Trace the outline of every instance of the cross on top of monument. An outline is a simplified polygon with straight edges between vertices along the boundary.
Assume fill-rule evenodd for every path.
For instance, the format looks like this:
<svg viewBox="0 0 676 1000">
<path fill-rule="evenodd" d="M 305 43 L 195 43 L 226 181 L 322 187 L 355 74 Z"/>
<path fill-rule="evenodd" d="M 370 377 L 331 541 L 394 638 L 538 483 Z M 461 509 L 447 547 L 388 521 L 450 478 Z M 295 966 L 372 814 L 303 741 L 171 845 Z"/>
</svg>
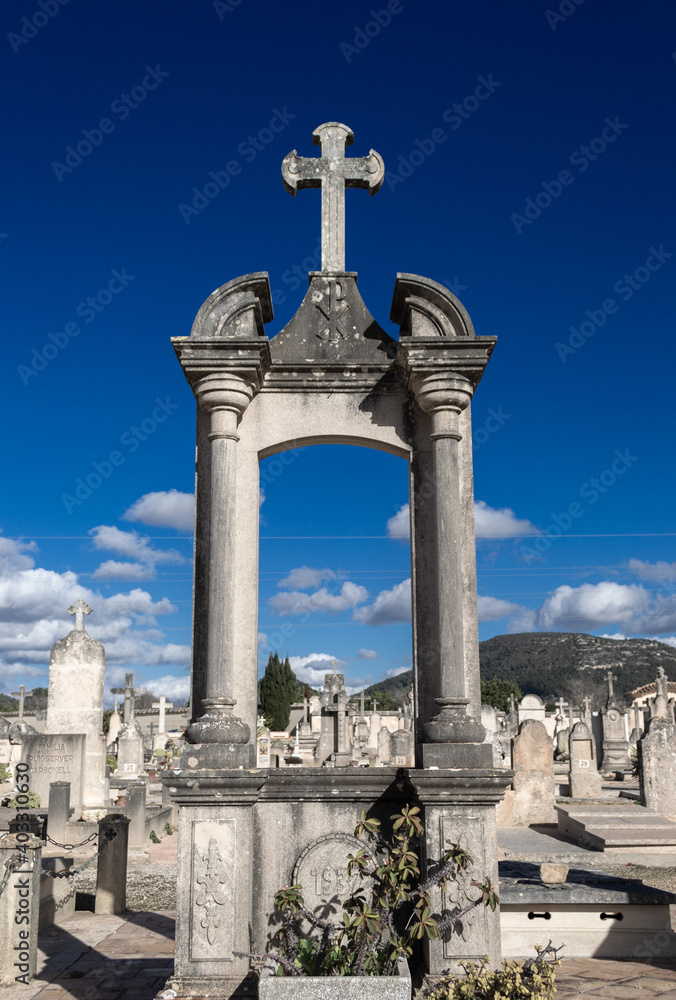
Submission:
<svg viewBox="0 0 676 1000">
<path fill-rule="evenodd" d="M 368 156 L 345 158 L 345 147 L 353 143 L 354 137 L 352 130 L 342 123 L 330 122 L 321 125 L 313 133 L 313 143 L 321 146 L 321 156 L 316 158 L 299 157 L 295 149 L 285 157 L 282 164 L 282 176 L 286 190 L 295 196 L 300 188 L 320 186 L 322 194 L 321 233 L 322 257 L 322 273 L 345 272 L 345 187 L 366 187 L 373 196 L 383 184 L 385 171 L 383 158 L 371 148 Z"/>
<path fill-rule="evenodd" d="M 68 609 L 68 613 L 75 616 L 75 624 L 74 629 L 80 631 L 84 631 L 84 616 L 85 614 L 89 615 L 92 611 L 92 609 L 82 598 L 78 598 L 74 605 Z"/>
<path fill-rule="evenodd" d="M 19 698 L 18 716 L 18 720 L 20 723 L 23 719 L 24 714 L 25 696 L 29 696 L 33 694 L 32 690 L 27 692 L 24 684 L 21 684 L 18 692 L 11 692 L 11 696 Z"/>
</svg>

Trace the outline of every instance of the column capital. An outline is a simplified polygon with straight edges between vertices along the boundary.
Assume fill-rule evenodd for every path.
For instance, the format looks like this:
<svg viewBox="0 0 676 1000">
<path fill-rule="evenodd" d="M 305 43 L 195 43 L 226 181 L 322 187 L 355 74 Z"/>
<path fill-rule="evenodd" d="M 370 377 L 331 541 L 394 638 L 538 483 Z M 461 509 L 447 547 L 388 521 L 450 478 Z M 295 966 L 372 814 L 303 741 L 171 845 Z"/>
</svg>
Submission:
<svg viewBox="0 0 676 1000">
<path fill-rule="evenodd" d="M 196 399 L 201 409 L 208 413 L 212 413 L 217 410 L 226 410 L 235 412 L 239 418 L 245 411 L 254 395 L 254 385 L 251 379 L 230 373 L 221 372 L 208 374 L 196 381 L 193 387 Z"/>
<path fill-rule="evenodd" d="M 423 410 L 428 413 L 433 414 L 441 410 L 450 410 L 458 414 L 468 406 L 472 398 L 473 392 L 473 385 L 468 379 L 451 371 L 440 370 L 435 372 L 419 371 L 410 373 L 409 386 L 414 393 L 417 401 Z"/>
</svg>

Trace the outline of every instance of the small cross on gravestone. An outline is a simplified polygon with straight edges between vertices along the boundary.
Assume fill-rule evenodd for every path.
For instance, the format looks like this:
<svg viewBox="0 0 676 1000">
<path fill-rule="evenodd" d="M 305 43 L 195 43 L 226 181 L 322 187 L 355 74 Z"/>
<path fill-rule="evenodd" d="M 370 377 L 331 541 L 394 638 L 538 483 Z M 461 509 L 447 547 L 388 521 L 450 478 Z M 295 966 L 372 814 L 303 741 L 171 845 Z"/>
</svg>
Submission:
<svg viewBox="0 0 676 1000">
<path fill-rule="evenodd" d="M 92 611 L 92 609 L 82 598 L 78 598 L 74 605 L 68 609 L 68 613 L 75 616 L 75 622 L 74 629 L 78 631 L 84 631 L 84 616 L 85 614 L 89 615 Z"/>
<path fill-rule="evenodd" d="M 174 703 L 167 702 L 166 698 L 163 694 L 160 698 L 158 703 L 153 703 L 152 708 L 159 708 L 159 727 L 158 732 L 161 734 L 165 732 L 165 714 L 166 708 L 172 708 Z"/>
<path fill-rule="evenodd" d="M 33 692 L 31 691 L 26 692 L 25 685 L 21 684 L 18 692 L 11 692 L 11 697 L 19 697 L 18 718 L 19 723 L 23 720 L 24 713 L 25 697 L 26 695 L 31 696 Z"/>
</svg>

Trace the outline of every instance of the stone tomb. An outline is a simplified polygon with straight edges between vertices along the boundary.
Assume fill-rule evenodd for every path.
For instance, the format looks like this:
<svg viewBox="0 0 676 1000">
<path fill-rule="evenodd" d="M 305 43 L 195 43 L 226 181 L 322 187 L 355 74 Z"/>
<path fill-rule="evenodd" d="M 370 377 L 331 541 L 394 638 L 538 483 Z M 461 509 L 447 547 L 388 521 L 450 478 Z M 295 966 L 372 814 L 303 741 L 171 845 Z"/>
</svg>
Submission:
<svg viewBox="0 0 676 1000">
<path fill-rule="evenodd" d="M 71 791 L 70 804 L 74 811 L 73 820 L 80 819 L 83 806 L 83 779 L 85 759 L 86 738 L 84 734 L 24 734 L 21 746 L 21 760 L 28 764 L 30 789 L 39 795 L 41 806 L 46 808 L 49 800 L 50 784 L 57 781 L 70 781 Z"/>
<path fill-rule="evenodd" d="M 668 718 L 655 716 L 650 720 L 648 730 L 638 741 L 641 804 L 669 819 L 676 820 L 676 728 Z"/>
<path fill-rule="evenodd" d="M 357 288 L 357 274 L 345 270 L 344 187 L 378 190 L 385 176 L 381 156 L 345 157 L 353 136 L 348 127 L 331 121 L 313 132 L 320 157 L 286 156 L 282 170 L 286 190 L 322 187 L 322 271 L 310 274 L 308 291 L 295 316 L 270 340 L 264 330 L 274 316 L 268 275 L 260 272 L 233 279 L 216 290 L 201 307 L 189 337 L 174 337 L 173 346 L 197 401 L 197 457 L 191 718 L 179 773 L 170 777 L 179 811 L 178 909 L 175 976 L 167 984 L 180 996 L 231 997 L 249 971 L 249 961 L 236 952 L 264 951 L 270 939 L 274 893 L 292 880 L 301 855 L 326 837 L 336 837 L 333 871 L 345 866 L 344 836 L 351 837 L 362 808 L 384 820 L 413 797 L 422 807 L 427 862 L 438 860 L 448 839 L 468 845 L 477 862 L 476 876 L 497 878 L 495 808 L 511 773 L 493 768 L 492 749 L 481 726 L 470 402 L 495 345 L 495 337 L 477 337 L 465 308 L 442 284 L 414 274 L 397 275 L 390 318 L 399 328 L 399 341 L 389 336 L 370 314 Z M 387 451 L 408 463 L 411 507 L 415 768 L 256 769 L 259 460 L 312 444 L 353 444 Z M 487 954 L 497 964 L 500 952 L 498 915 L 484 907 L 464 934 L 426 945 L 425 964 L 432 973 Z M 340 740 L 341 697 L 336 683 L 335 720 L 333 754 L 350 753 Z M 459 898 L 475 890 L 462 883 Z"/>
<path fill-rule="evenodd" d="M 532 824 L 550 824 L 555 822 L 554 806 L 555 798 L 551 741 L 543 723 L 536 720 L 527 720 L 520 725 L 518 734 L 512 740 L 512 765 L 514 772 L 512 791 L 507 793 L 498 818 L 501 826 L 528 826 Z"/>
</svg>

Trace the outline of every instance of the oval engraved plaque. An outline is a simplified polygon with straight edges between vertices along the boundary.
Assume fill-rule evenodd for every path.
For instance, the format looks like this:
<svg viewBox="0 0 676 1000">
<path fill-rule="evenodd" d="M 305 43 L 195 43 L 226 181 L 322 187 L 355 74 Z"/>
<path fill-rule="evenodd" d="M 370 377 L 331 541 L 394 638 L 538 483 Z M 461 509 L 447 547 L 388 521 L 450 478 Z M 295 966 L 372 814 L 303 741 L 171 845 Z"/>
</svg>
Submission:
<svg viewBox="0 0 676 1000">
<path fill-rule="evenodd" d="M 366 845 L 353 836 L 346 834 L 333 834 L 318 839 L 306 847 L 297 859 L 293 872 L 293 883 L 301 885 L 306 908 L 323 916 L 340 913 L 343 902 L 362 884 L 368 891 L 373 881 L 369 879 L 360 880 L 358 874 L 347 875 L 348 854 L 356 854 L 359 849 L 369 850 Z"/>
</svg>

